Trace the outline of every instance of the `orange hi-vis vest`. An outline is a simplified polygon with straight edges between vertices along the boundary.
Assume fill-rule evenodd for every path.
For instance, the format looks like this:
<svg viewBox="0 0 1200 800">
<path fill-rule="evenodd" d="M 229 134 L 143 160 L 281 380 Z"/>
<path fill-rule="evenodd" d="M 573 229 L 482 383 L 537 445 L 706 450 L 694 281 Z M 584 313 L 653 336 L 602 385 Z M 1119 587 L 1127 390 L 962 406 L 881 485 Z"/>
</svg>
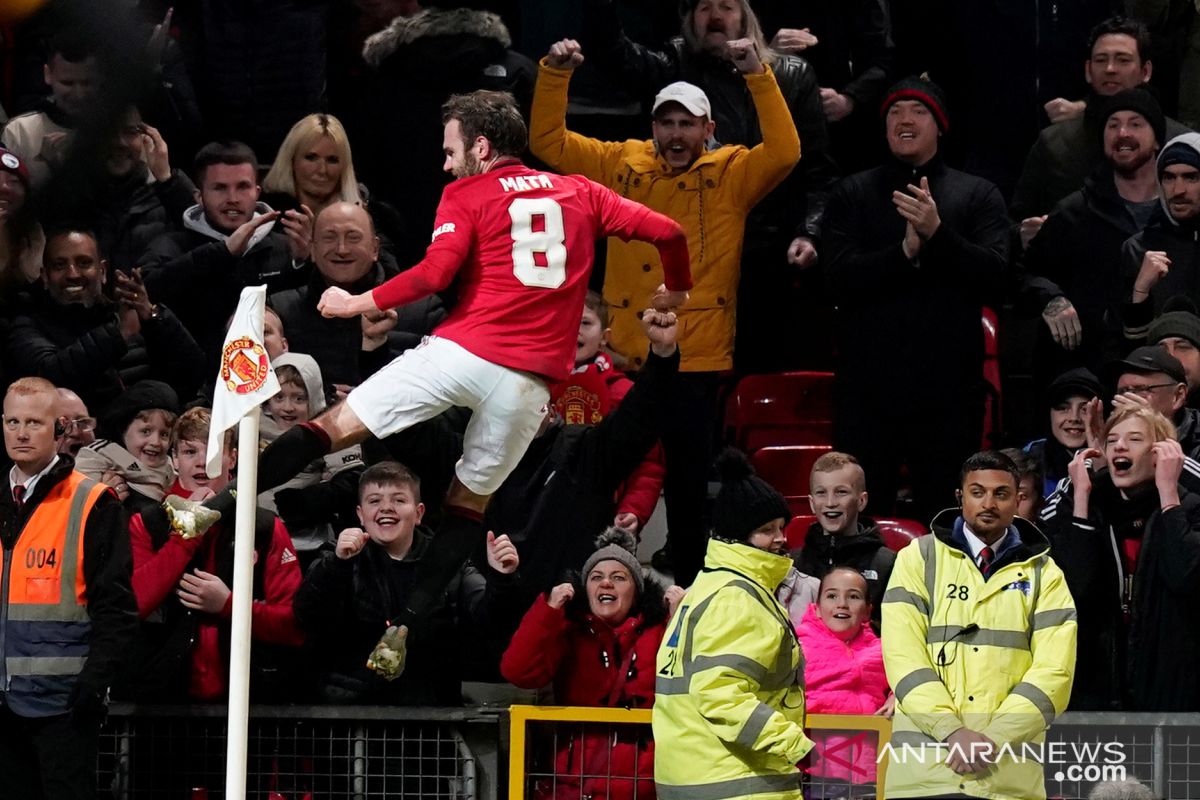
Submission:
<svg viewBox="0 0 1200 800">
<path fill-rule="evenodd" d="M 90 512 L 108 487 L 73 470 L 40 500 L 18 534 L 13 549 L 3 549 L 3 570 L 0 576 L 0 648 L 4 655 L 0 668 L 5 704 L 19 716 L 40 717 L 68 712 L 68 698 L 87 658 L 91 631 L 84 571 L 84 530 Z"/>
</svg>

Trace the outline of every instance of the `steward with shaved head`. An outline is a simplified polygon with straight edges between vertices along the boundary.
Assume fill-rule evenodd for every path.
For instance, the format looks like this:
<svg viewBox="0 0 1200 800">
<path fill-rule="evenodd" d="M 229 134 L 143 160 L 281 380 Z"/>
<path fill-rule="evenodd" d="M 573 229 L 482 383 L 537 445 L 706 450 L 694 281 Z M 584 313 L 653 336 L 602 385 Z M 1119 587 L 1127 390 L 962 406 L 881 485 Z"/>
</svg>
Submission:
<svg viewBox="0 0 1200 800">
<path fill-rule="evenodd" d="M 123 508 L 108 487 L 75 471 L 72 457 L 57 452 L 65 431 L 55 386 L 42 378 L 23 378 L 10 385 L 3 401 L 4 446 L 13 463 L 0 490 L 0 540 L 5 556 L 4 578 L 7 589 L 0 601 L 0 765 L 6 796 L 60 798 L 93 796 L 99 727 L 105 711 L 106 696 L 137 627 L 136 607 L 132 590 L 130 545 Z"/>
<path fill-rule="evenodd" d="M 362 353 L 368 363 L 384 364 L 405 350 L 418 344 L 444 316 L 441 301 L 435 296 L 386 312 L 350 319 L 322 317 L 316 304 L 327 287 L 338 287 L 355 294 L 372 290 L 399 272 L 393 260 L 381 251 L 371 216 L 362 206 L 345 201 L 332 204 L 320 213 L 315 222 L 312 255 L 316 267 L 305 286 L 271 295 L 269 302 L 278 314 L 286 331 L 290 351 L 311 355 L 318 362 L 329 394 L 337 393 L 339 397 L 363 380 L 370 371 L 363 359 L 347 358 L 350 353 Z"/>
</svg>

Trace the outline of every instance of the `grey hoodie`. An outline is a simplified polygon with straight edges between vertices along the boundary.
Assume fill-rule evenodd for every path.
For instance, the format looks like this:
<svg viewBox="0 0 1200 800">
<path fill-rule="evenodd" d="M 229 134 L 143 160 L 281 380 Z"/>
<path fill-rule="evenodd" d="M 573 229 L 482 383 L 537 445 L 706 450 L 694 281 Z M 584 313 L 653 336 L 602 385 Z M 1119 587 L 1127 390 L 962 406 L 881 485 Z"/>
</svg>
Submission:
<svg viewBox="0 0 1200 800">
<path fill-rule="evenodd" d="M 1168 149 L 1175 145 L 1181 145 L 1189 147 L 1194 150 L 1200 155 L 1200 133 L 1188 132 L 1177 136 L 1169 140 L 1159 152 L 1156 162 L 1157 173 L 1159 177 L 1159 197 L 1161 206 L 1168 219 L 1174 224 L 1179 225 L 1171 213 L 1161 186 L 1162 163 L 1163 157 Z"/>
<path fill-rule="evenodd" d="M 217 241 L 224 242 L 228 239 L 229 235 L 214 228 L 207 219 L 201 206 L 197 204 L 184 211 L 183 224 L 186 229 L 199 233 Z M 246 248 L 247 253 L 268 235 L 274 227 L 274 220 L 260 226 L 254 231 Z M 257 218 L 273 211 L 266 203 L 257 202 L 253 218 Z"/>
</svg>

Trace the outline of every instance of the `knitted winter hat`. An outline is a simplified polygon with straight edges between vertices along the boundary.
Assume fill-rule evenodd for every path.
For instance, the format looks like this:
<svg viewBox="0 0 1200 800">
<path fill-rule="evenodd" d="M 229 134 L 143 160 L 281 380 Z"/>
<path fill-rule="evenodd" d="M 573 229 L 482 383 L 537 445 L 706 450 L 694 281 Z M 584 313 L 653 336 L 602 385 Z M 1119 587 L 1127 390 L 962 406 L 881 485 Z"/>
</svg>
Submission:
<svg viewBox="0 0 1200 800">
<path fill-rule="evenodd" d="M 1151 323 L 1147 332 L 1147 341 L 1157 343 L 1166 338 L 1175 337 L 1186 339 L 1200 349 L 1200 316 L 1186 311 L 1170 311 L 1159 316 Z"/>
<path fill-rule="evenodd" d="M 1110 116 L 1119 111 L 1133 111 L 1145 118 L 1152 128 L 1160 147 L 1166 140 L 1166 129 L 1165 116 L 1157 99 L 1148 89 L 1137 87 L 1124 90 L 1101 101 L 1100 129 L 1099 133 L 1102 139 L 1105 124 Z"/>
<path fill-rule="evenodd" d="M 100 419 L 100 433 L 103 437 L 120 443 L 127 428 L 139 413 L 155 409 L 161 409 L 177 415 L 179 409 L 179 402 L 177 394 L 172 387 L 163 382 L 155 380 L 143 380 L 136 383 L 115 399 L 107 406 Z"/>
<path fill-rule="evenodd" d="M 713 535 L 717 538 L 744 543 L 756 529 L 777 518 L 783 518 L 786 523 L 793 516 L 783 495 L 755 474 L 754 470 L 744 454 L 734 448 L 727 448 L 718 459 L 717 465 L 721 478 L 721 487 L 714 502 L 712 511 Z"/>
<path fill-rule="evenodd" d="M 1182 134 L 1169 141 L 1161 151 L 1157 160 L 1157 168 L 1160 181 L 1167 167 L 1179 164 L 1187 165 L 1200 170 L 1200 142 L 1195 134 Z"/>
<path fill-rule="evenodd" d="M 629 532 L 621 528 L 609 527 L 595 539 L 597 549 L 584 563 L 582 573 L 585 583 L 589 574 L 598 563 L 608 560 L 614 560 L 623 565 L 630 573 L 640 596 L 644 588 L 644 580 L 641 566 L 636 557 L 637 541 Z"/>
<path fill-rule="evenodd" d="M 901 100 L 915 100 L 928 107 L 934 117 L 940 132 L 945 134 L 948 129 L 949 121 L 945 96 L 941 88 L 931 81 L 914 75 L 903 79 L 890 88 L 881 106 L 880 113 L 881 117 L 886 117 L 888 111 L 893 104 Z"/>
</svg>

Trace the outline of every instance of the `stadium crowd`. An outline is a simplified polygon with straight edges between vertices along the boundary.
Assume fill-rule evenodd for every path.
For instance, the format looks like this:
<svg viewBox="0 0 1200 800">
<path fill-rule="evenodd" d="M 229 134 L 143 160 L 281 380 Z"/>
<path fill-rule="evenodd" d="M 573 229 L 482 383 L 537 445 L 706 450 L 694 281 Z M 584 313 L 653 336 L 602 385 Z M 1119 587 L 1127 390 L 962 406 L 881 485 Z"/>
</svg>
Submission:
<svg viewBox="0 0 1200 800">
<path fill-rule="evenodd" d="M 874 749 L 852 750 L 846 765 L 819 756 L 844 740 L 804 734 L 804 711 L 894 717 L 894 740 L 950 744 L 951 755 L 889 769 L 888 797 L 1043 797 L 1041 770 L 975 756 L 975 747 L 1037 740 L 1063 710 L 1200 712 L 1200 247 L 1200 5 L 1160 0 L 997 5 L 889 0 L 580 0 L 330 0 L 49 2 L 0 28 L 0 359 L 7 482 L 1 494 L 0 771 L 17 797 L 87 797 L 106 702 L 217 702 L 227 695 L 234 536 L 228 486 L 247 457 L 226 435 L 218 478 L 206 474 L 214 383 L 229 322 L 244 286 L 268 286 L 263 345 L 281 389 L 264 404 L 254 570 L 252 697 L 255 701 L 455 705 L 465 679 L 552 689 L 559 703 L 654 709 L 656 751 L 584 736 L 555 754 L 563 774 L 607 760 L 608 779 L 557 784 L 545 797 L 798 797 L 801 761 L 832 799 L 874 770 Z M 743 375 L 832 371 L 832 425 L 808 443 L 825 446 L 786 498 L 731 443 L 723 409 Z M 382 405 L 410 392 L 414 362 L 465 370 L 460 352 L 509 376 L 492 383 L 384 413 Z M 537 192 L 572 174 L 571 202 L 597 210 L 585 229 L 565 199 L 472 200 L 464 186 L 494 171 L 502 193 Z M 205 531 L 180 531 L 162 505 L 170 496 L 208 504 L 224 516 Z M 639 564 L 639 541 L 661 501 L 667 544 Z M 499 251 L 513 286 L 487 304 L 489 255 Z M 875 520 L 916 519 L 923 534 L 901 548 Z M 569 364 L 541 358 L 544 340 L 574 351 Z M 500 244 L 480 233 L 498 219 L 506 232 Z M 390 674 L 380 652 L 407 651 Z M 986 379 L 998 343 L 1002 379 Z M 537 293 L 566 286 L 553 307 Z"/>
</svg>

